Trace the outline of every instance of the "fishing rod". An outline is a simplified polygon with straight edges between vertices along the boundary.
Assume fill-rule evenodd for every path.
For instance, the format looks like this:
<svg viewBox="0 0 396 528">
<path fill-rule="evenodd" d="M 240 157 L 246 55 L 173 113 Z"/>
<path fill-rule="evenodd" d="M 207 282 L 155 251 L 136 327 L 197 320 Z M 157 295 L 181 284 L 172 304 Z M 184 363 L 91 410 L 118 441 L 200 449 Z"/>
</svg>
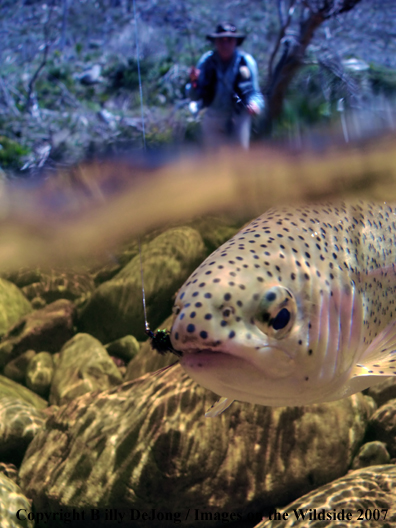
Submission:
<svg viewBox="0 0 396 528">
<path fill-rule="evenodd" d="M 152 348 L 158 351 L 162 355 L 169 351 L 179 357 L 183 354 L 173 348 L 170 339 L 170 332 L 165 329 L 159 329 L 153 332 L 150 328 L 147 318 L 146 298 L 144 284 L 141 247 L 140 236 L 138 239 L 140 264 L 143 306 L 144 316 L 145 332 L 151 340 L 151 344 Z M 138 35 L 137 21 L 135 0 L 133 0 L 133 8 L 135 31 L 136 57 L 137 64 L 140 100 L 141 111 L 142 129 L 143 142 L 144 150 L 146 150 L 146 143 L 145 126 L 143 102 L 143 95 L 140 62 L 139 42 Z"/>
<path fill-rule="evenodd" d="M 146 298 L 145 293 L 143 272 L 141 247 L 140 238 L 139 239 L 139 252 L 140 262 L 141 280 L 142 288 L 143 308 L 144 314 L 145 332 L 151 340 L 151 345 L 153 349 L 154 349 L 162 355 L 163 355 L 167 352 L 171 352 L 178 357 L 182 357 L 182 353 L 174 349 L 171 343 L 170 338 L 170 332 L 165 329 L 159 329 L 154 332 L 150 329 L 147 317 Z"/>
</svg>

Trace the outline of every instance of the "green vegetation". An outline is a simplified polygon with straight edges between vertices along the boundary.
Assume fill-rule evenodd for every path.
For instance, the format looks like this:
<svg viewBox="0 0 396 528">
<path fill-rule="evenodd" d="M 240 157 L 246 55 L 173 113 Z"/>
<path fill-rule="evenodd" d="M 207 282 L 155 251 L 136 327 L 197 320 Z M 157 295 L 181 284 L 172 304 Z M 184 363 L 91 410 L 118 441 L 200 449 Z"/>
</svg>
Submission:
<svg viewBox="0 0 396 528">
<path fill-rule="evenodd" d="M 29 149 L 17 142 L 4 136 L 0 136 L 0 168 L 4 168 L 15 169 L 19 167 L 23 161 L 23 157 L 29 153 Z"/>
</svg>

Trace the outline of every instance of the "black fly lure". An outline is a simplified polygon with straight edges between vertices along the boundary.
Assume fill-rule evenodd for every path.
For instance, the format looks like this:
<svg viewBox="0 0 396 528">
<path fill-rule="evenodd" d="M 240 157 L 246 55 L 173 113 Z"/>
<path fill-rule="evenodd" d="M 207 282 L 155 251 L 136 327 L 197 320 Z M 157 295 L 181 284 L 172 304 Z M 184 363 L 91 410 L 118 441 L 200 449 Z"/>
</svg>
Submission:
<svg viewBox="0 0 396 528">
<path fill-rule="evenodd" d="M 140 238 L 139 241 L 139 249 L 140 261 L 141 275 L 142 291 L 143 303 L 145 326 L 145 332 L 151 340 L 151 347 L 162 355 L 163 355 L 167 352 L 171 352 L 178 357 L 182 357 L 182 352 L 175 350 L 172 346 L 170 338 L 170 332 L 165 329 L 159 329 L 153 332 L 150 328 L 147 319 L 146 303 L 145 294 L 142 263 L 141 255 Z"/>
<path fill-rule="evenodd" d="M 151 347 L 162 355 L 169 351 L 179 357 L 183 354 L 173 348 L 170 339 L 170 332 L 164 328 L 163 330 L 159 329 L 154 332 L 150 329 L 146 319 L 145 322 L 145 333 L 149 336 L 151 340 Z"/>
</svg>

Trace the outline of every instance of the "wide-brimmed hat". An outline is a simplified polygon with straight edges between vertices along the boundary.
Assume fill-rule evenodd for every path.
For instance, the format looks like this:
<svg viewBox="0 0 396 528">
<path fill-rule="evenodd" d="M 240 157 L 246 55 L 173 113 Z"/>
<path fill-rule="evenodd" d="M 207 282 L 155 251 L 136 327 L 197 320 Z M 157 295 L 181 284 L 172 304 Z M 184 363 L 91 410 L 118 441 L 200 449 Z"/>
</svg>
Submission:
<svg viewBox="0 0 396 528">
<path fill-rule="evenodd" d="M 213 41 L 218 38 L 228 37 L 237 38 L 237 45 L 239 45 L 243 42 L 246 37 L 246 35 L 237 32 L 237 28 L 233 24 L 228 22 L 224 22 L 217 25 L 216 29 L 214 33 L 207 34 L 206 37 L 208 40 Z"/>
</svg>

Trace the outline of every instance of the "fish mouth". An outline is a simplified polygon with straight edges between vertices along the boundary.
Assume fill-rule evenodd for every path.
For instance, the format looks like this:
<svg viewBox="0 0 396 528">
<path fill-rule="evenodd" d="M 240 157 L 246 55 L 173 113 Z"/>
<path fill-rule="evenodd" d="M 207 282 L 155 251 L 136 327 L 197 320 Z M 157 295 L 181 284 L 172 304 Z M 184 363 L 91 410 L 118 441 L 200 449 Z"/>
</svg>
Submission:
<svg viewBox="0 0 396 528">
<path fill-rule="evenodd" d="M 271 346 L 265 346 L 260 349 L 265 355 L 266 359 L 256 356 L 252 358 L 249 349 L 237 355 L 220 350 L 214 350 L 209 348 L 184 350 L 183 355 L 180 359 L 181 365 L 187 372 L 194 372 L 198 371 L 215 372 L 223 371 L 227 377 L 231 373 L 235 371 L 242 372 L 249 372 L 249 376 L 272 379 L 277 379 L 285 377 L 294 369 L 294 359 L 282 349 Z"/>
<path fill-rule="evenodd" d="M 272 405 L 279 401 L 279 393 L 283 394 L 285 398 L 284 405 L 291 405 L 295 400 L 293 384 L 290 383 L 290 378 L 295 369 L 295 362 L 285 355 L 283 350 L 272 348 L 270 352 L 270 359 L 261 365 L 247 357 L 236 356 L 229 353 L 208 349 L 190 350 L 179 360 L 182 367 L 190 377 L 200 385 L 219 395 L 242 401 L 267 405 Z M 289 366 L 286 371 L 278 366 L 273 367 L 271 363 L 275 353 Z M 291 392 L 291 396 L 287 393 Z"/>
</svg>

